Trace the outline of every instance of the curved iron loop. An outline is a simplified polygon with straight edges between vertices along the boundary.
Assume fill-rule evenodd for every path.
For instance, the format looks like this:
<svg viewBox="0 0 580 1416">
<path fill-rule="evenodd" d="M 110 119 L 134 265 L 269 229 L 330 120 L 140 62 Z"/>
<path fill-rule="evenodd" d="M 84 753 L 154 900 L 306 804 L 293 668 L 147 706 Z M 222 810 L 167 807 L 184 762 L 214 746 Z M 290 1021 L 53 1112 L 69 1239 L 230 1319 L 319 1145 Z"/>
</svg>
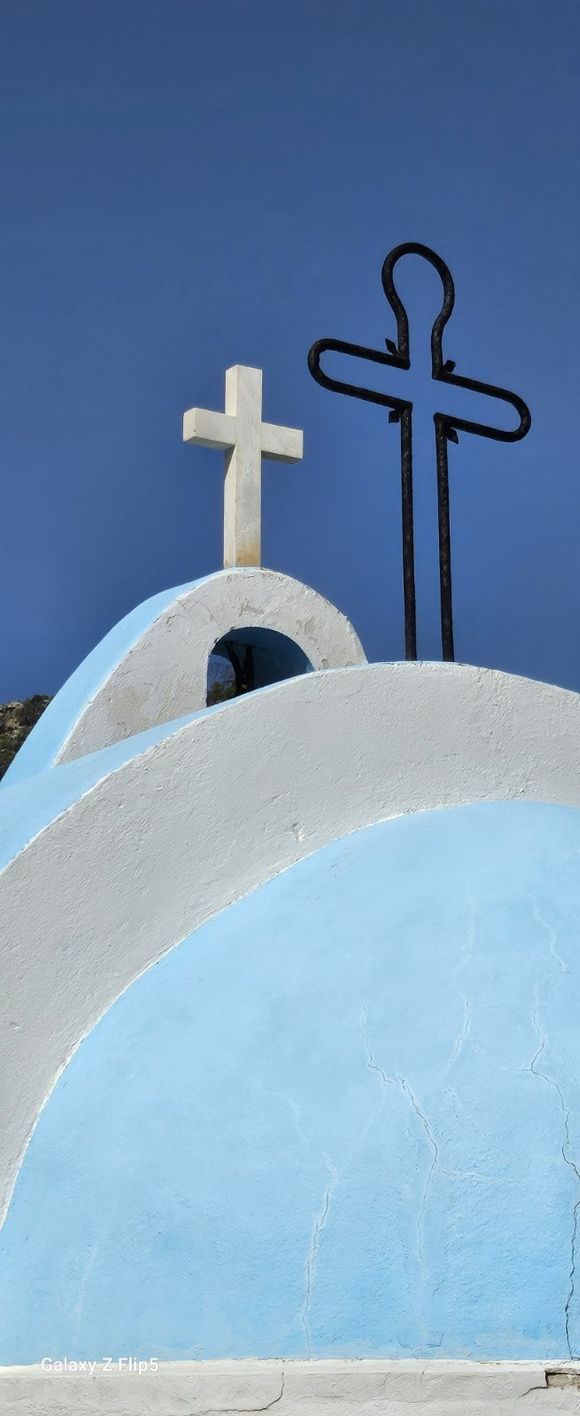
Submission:
<svg viewBox="0 0 580 1416">
<path fill-rule="evenodd" d="M 432 370 L 433 379 L 439 377 L 439 371 L 443 366 L 442 339 L 444 328 L 452 313 L 455 301 L 455 292 L 453 279 L 450 271 L 443 259 L 432 249 L 420 243 L 407 242 L 396 246 L 385 258 L 382 269 L 382 282 L 385 295 L 395 315 L 397 326 L 398 351 L 405 361 L 405 367 L 410 367 L 409 326 L 407 312 L 397 291 L 394 280 L 394 267 L 404 255 L 414 254 L 420 256 L 433 266 L 439 275 L 443 286 L 443 303 L 434 323 L 431 334 Z"/>
<path fill-rule="evenodd" d="M 446 429 L 453 429 L 479 435 L 496 441 L 515 442 L 526 436 L 531 426 L 531 413 L 523 399 L 515 393 L 502 388 L 457 374 L 443 367 L 440 373 L 432 377 L 445 383 L 494 398 L 513 407 L 519 418 L 518 428 L 511 430 L 499 429 L 492 426 L 446 414 L 436 413 L 433 417 L 441 419 Z"/>
<path fill-rule="evenodd" d="M 319 384 L 329 390 L 349 395 L 400 412 L 405 408 L 412 408 L 411 402 L 400 398 L 335 379 L 323 370 L 320 363 L 320 356 L 327 351 L 344 354 L 365 359 L 371 362 L 392 367 L 405 368 L 410 367 L 397 355 L 389 354 L 349 342 L 335 339 L 321 339 L 313 344 L 308 354 L 308 366 L 312 375 Z"/>
<path fill-rule="evenodd" d="M 417 658 L 414 553 L 412 464 L 412 401 L 333 378 L 321 367 L 321 356 L 328 351 L 364 359 L 371 363 L 408 370 L 411 366 L 408 314 L 395 285 L 394 273 L 396 265 L 404 255 L 419 255 L 435 268 L 443 284 L 443 302 L 431 330 L 432 379 L 507 403 L 518 415 L 518 427 L 508 430 L 438 411 L 434 414 L 438 501 L 438 517 L 442 650 L 444 660 L 454 659 L 452 606 L 451 553 L 448 466 L 448 441 L 457 442 L 460 431 L 507 443 L 515 442 L 525 437 L 531 426 L 531 413 L 522 397 L 510 391 L 455 372 L 455 362 L 445 358 L 443 351 L 443 333 L 453 311 L 455 300 L 454 282 L 447 264 L 434 250 L 420 243 L 408 242 L 395 246 L 386 257 L 382 267 L 382 283 L 385 296 L 395 316 L 398 341 L 386 340 L 386 352 L 342 340 L 326 338 L 313 343 L 308 355 L 308 366 L 313 377 L 322 387 L 390 409 L 389 421 L 401 424 L 401 452 L 403 564 L 406 658 Z"/>
</svg>

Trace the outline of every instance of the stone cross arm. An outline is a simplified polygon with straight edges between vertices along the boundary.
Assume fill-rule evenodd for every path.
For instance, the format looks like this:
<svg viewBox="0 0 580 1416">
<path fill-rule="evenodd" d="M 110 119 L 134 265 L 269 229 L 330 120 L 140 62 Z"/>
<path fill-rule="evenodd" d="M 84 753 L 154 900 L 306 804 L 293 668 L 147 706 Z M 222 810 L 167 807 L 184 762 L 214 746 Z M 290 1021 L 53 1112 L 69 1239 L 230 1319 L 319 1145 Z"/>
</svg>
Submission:
<svg viewBox="0 0 580 1416">
<path fill-rule="evenodd" d="M 226 450 L 235 448 L 237 439 L 237 420 L 235 416 L 193 407 L 184 414 L 183 429 L 183 441 L 198 445 Z M 270 460 L 292 463 L 303 458 L 303 434 L 302 430 L 262 422 L 260 429 L 260 446 L 261 456 Z"/>
<path fill-rule="evenodd" d="M 225 453 L 224 524 L 224 566 L 261 565 L 261 463 L 263 457 L 281 462 L 295 462 L 303 457 L 303 431 L 262 422 L 262 371 L 244 366 L 234 366 L 226 371 L 225 413 L 193 408 L 185 413 L 183 423 L 183 441 L 222 449 Z"/>
</svg>

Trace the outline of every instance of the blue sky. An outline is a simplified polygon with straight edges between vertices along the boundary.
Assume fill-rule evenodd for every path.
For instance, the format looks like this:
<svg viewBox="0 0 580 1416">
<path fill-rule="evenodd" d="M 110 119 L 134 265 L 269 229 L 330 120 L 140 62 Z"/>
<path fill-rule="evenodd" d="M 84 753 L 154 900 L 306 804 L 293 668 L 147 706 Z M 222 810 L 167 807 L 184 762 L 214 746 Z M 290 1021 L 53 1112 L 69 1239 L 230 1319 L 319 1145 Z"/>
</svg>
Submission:
<svg viewBox="0 0 580 1416">
<path fill-rule="evenodd" d="M 380 286 L 381 259 L 398 241 L 422 241 L 439 249 L 455 276 L 458 303 L 446 336 L 446 351 L 461 371 L 517 390 L 531 406 L 534 428 L 520 445 L 495 444 L 466 436 L 450 451 L 457 658 L 541 677 L 580 690 L 580 487 L 575 420 L 579 379 L 580 12 L 574 0 L 209 0 L 4 0 L 0 28 L 2 107 L 0 265 L 1 699 L 55 690 L 111 623 L 146 596 L 220 567 L 222 455 L 181 445 L 181 414 L 191 404 L 221 408 L 225 367 L 237 362 L 264 367 L 264 417 L 305 428 L 305 460 L 300 466 L 264 466 L 264 562 L 316 585 L 350 615 L 372 659 L 403 656 L 398 436 L 381 411 L 320 390 L 307 373 L 306 354 L 314 339 L 330 335 L 378 346 L 395 331 Z M 439 657 L 435 481 L 430 427 L 424 423 L 415 442 L 419 645 L 423 657 Z M 410 259 L 400 281 L 410 314 L 419 392 L 424 388 L 424 351 L 439 295 L 437 277 Z"/>
</svg>

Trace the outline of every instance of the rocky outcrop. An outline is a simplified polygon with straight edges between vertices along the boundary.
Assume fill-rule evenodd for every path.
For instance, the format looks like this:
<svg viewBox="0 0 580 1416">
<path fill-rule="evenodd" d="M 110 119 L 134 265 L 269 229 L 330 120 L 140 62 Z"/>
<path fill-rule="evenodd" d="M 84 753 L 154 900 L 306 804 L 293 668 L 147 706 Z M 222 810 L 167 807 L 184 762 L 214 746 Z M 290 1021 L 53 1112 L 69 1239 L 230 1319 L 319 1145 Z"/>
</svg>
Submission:
<svg viewBox="0 0 580 1416">
<path fill-rule="evenodd" d="M 23 701 L 13 701 L 0 705 L 0 778 L 4 775 L 14 756 L 50 701 L 50 697 L 45 695 L 35 695 Z"/>
</svg>

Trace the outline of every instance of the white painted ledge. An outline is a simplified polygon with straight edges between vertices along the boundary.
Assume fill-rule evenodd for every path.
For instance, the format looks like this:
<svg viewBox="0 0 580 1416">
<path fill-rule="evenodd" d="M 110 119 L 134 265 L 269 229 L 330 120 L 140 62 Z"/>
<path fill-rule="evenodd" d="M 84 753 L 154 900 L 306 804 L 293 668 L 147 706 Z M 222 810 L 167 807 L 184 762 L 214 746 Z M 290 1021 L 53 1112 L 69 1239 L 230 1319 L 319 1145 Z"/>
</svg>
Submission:
<svg viewBox="0 0 580 1416">
<path fill-rule="evenodd" d="M 238 1412 L 252 1416 L 271 1411 L 277 1416 L 412 1416 L 517 1416 L 540 1412 L 550 1416 L 580 1412 L 580 1366 L 563 1363 L 556 1376 L 550 1364 L 537 1362 L 481 1364 L 465 1361 L 293 1361 L 247 1361 L 161 1363 L 156 1371 L 120 1371 L 115 1365 L 107 1371 L 101 1365 L 90 1375 L 44 1373 L 37 1367 L 0 1369 L 0 1411 L 3 1416 L 110 1416 L 233 1416 Z"/>
</svg>

